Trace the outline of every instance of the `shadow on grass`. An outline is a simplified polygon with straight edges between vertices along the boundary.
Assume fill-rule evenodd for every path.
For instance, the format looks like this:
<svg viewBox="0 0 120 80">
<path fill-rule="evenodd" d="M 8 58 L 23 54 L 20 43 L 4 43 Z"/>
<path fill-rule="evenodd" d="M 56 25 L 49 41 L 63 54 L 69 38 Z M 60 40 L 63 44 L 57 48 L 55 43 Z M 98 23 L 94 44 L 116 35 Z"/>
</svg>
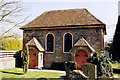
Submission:
<svg viewBox="0 0 120 80">
<path fill-rule="evenodd" d="M 65 79 L 65 76 L 61 76 L 60 75 L 61 79 Z"/>
<path fill-rule="evenodd" d="M 0 72 L 5 73 L 12 74 L 21 75 L 25 75 L 22 73 L 18 73 L 12 72 L 0 71 Z"/>
<path fill-rule="evenodd" d="M 115 73 L 120 74 L 120 69 L 113 69 L 113 73 Z"/>
</svg>

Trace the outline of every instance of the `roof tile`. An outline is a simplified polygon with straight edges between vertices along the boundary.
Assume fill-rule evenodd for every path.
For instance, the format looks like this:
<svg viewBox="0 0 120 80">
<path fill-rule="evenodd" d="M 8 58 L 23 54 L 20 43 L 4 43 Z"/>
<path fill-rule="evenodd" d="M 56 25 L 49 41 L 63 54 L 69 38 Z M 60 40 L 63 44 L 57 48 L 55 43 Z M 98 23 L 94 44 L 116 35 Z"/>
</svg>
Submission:
<svg viewBox="0 0 120 80">
<path fill-rule="evenodd" d="M 39 16 L 29 23 L 24 26 L 21 27 L 21 29 L 26 28 L 41 27 L 52 27 L 61 26 L 65 26 L 80 25 L 94 25 L 98 24 L 96 25 L 102 25 L 100 24 L 106 25 L 103 23 L 98 19 L 91 14 L 87 9 L 83 8 L 81 9 L 73 9 L 61 10 L 57 10 L 49 11 L 45 12 Z"/>
</svg>

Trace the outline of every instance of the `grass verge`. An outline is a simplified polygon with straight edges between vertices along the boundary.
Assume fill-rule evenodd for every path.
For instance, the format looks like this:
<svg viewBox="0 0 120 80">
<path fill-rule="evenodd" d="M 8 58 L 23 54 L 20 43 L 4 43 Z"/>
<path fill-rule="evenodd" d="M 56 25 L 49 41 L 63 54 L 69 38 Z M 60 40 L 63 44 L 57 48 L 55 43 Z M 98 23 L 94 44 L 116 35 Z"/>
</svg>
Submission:
<svg viewBox="0 0 120 80">
<path fill-rule="evenodd" d="M 0 70 L 0 72 L 4 73 L 2 74 L 2 78 L 38 78 L 42 77 L 51 78 L 62 78 L 62 76 L 65 76 L 65 73 L 52 72 L 48 72 L 36 71 L 28 71 L 24 76 L 23 71 L 20 70 L 20 68 L 14 68 L 10 69 Z"/>
</svg>

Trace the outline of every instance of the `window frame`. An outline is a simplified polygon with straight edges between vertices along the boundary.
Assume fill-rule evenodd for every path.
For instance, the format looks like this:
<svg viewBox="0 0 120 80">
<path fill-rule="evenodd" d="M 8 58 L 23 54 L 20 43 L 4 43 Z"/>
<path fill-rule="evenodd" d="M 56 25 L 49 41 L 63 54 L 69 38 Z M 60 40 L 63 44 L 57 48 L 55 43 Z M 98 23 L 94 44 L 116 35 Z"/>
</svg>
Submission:
<svg viewBox="0 0 120 80">
<path fill-rule="evenodd" d="M 69 52 L 65 52 L 64 49 L 65 45 L 64 47 L 65 41 L 65 36 L 66 34 L 70 34 L 72 37 L 72 49 L 73 47 L 73 35 L 69 32 L 68 32 L 64 34 L 63 37 L 63 53 L 71 53 Z"/>
<path fill-rule="evenodd" d="M 44 52 L 49 53 L 54 53 L 55 51 L 55 38 L 54 34 L 53 33 L 48 33 L 46 34 L 45 43 L 45 47 L 46 51 Z M 50 34 L 52 34 L 53 36 L 53 52 L 48 52 L 47 49 L 47 36 Z"/>
</svg>

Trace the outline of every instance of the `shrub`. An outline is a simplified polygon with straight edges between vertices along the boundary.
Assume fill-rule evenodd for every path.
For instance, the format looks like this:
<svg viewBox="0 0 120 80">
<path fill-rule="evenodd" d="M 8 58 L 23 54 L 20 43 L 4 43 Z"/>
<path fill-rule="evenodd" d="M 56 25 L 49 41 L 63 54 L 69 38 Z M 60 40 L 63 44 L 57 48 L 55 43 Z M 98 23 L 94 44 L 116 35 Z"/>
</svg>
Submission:
<svg viewBox="0 0 120 80">
<path fill-rule="evenodd" d="M 94 52 L 94 53 L 93 57 L 89 58 L 88 61 L 90 63 L 97 65 L 97 76 L 100 77 L 98 76 L 112 77 L 113 75 L 113 70 L 110 64 L 110 59 L 104 55 L 104 52 Z"/>
</svg>

